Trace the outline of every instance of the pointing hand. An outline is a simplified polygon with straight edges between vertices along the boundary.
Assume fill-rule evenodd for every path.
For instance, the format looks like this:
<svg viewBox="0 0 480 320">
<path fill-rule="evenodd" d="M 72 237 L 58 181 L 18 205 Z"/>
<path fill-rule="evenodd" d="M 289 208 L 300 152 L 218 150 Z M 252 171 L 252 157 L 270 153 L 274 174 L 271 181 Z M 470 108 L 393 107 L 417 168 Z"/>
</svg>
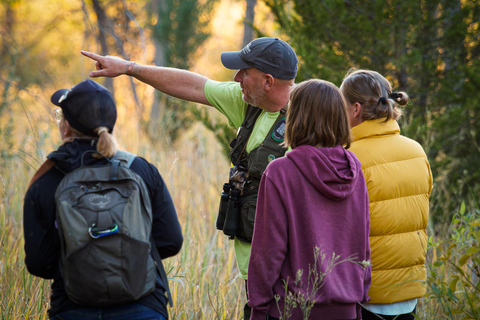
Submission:
<svg viewBox="0 0 480 320">
<path fill-rule="evenodd" d="M 108 77 L 112 78 L 124 74 L 126 74 L 129 66 L 132 62 L 125 60 L 115 56 L 103 56 L 93 53 L 81 50 L 81 54 L 92 59 L 96 61 L 95 65 L 96 71 L 90 72 L 89 76 L 93 78 L 98 77 Z"/>
</svg>

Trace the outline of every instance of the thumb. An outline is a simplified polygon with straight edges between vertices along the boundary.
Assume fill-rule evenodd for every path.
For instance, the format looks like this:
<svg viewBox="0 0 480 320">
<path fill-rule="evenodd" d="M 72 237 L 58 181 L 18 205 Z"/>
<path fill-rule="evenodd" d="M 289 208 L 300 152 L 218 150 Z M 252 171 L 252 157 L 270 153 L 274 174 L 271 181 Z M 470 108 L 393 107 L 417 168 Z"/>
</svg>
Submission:
<svg viewBox="0 0 480 320">
<path fill-rule="evenodd" d="M 103 68 L 102 70 L 92 71 L 89 73 L 89 75 L 91 78 L 102 77 L 107 76 L 106 73 L 106 72 Z"/>
</svg>

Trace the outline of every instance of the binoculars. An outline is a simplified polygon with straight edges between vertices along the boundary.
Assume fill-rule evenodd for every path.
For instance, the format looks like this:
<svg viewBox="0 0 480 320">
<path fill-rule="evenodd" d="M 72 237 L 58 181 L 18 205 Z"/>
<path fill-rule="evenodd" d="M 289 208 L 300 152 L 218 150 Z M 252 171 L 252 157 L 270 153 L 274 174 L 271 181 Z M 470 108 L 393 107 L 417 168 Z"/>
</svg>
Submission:
<svg viewBox="0 0 480 320">
<path fill-rule="evenodd" d="M 240 190 L 234 187 L 229 183 L 225 183 L 223 186 L 223 190 L 221 196 L 218 215 L 216 223 L 216 229 L 223 230 L 224 234 L 232 238 L 237 235 L 239 230 L 240 218 Z"/>
</svg>

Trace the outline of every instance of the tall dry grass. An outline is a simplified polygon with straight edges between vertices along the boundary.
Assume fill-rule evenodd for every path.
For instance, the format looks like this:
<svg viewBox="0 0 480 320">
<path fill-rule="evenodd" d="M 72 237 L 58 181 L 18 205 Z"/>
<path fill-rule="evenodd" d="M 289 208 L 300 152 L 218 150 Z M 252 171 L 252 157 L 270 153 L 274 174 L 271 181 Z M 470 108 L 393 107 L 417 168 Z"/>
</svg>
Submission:
<svg viewBox="0 0 480 320">
<path fill-rule="evenodd" d="M 244 282 L 239 278 L 232 242 L 214 228 L 221 187 L 227 177 L 228 163 L 213 136 L 200 126 L 194 126 L 173 146 L 152 145 L 142 135 L 135 122 L 125 121 L 123 126 L 119 123 L 117 133 L 122 148 L 137 153 L 156 165 L 170 190 L 184 234 L 183 248 L 177 256 L 164 260 L 175 305 L 169 311 L 171 319 L 240 319 L 244 302 Z M 58 147 L 59 141 L 57 129 L 51 117 L 34 117 L 30 119 L 31 125 L 25 125 L 19 134 L 19 126 L 13 126 L 7 135 L 9 121 L 2 120 L 1 127 L 3 138 L 0 142 L 0 239 L 1 243 L 0 256 L 0 314 L 2 320 L 37 319 L 47 319 L 47 310 L 49 306 L 50 282 L 30 275 L 24 265 L 22 217 L 23 211 L 23 198 L 30 178 L 48 153 Z"/>
<path fill-rule="evenodd" d="M 180 139 L 172 146 L 163 145 L 145 137 L 140 129 L 134 112 L 121 107 L 116 133 L 122 149 L 137 153 L 156 165 L 163 177 L 172 195 L 183 230 L 185 242 L 178 256 L 164 260 L 175 305 L 169 311 L 171 319 L 241 319 L 244 301 L 244 283 L 239 277 L 232 243 L 214 228 L 221 187 L 228 177 L 228 162 L 212 134 L 199 125 L 185 131 Z M 0 118 L 0 315 L 2 320 L 37 319 L 46 319 L 49 306 L 50 282 L 30 275 L 24 265 L 22 218 L 23 197 L 30 179 L 47 154 L 59 145 L 58 131 L 47 106 L 27 109 L 18 107 Z M 478 319 L 480 312 L 480 257 L 480 207 L 461 209 L 446 227 L 448 234 L 430 237 L 429 242 L 427 267 L 428 273 L 426 298 L 420 300 L 417 310 L 417 319 Z"/>
</svg>

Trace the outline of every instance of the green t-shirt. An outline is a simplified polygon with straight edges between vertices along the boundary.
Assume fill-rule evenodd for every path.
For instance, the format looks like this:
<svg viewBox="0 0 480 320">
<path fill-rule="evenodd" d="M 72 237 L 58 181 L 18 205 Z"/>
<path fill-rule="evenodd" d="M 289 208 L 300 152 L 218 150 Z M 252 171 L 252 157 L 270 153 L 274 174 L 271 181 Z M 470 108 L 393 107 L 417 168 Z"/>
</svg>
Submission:
<svg viewBox="0 0 480 320">
<path fill-rule="evenodd" d="M 230 125 L 239 128 L 243 122 L 248 105 L 242 98 L 242 94 L 240 84 L 236 82 L 221 82 L 208 80 L 205 85 L 205 96 L 211 105 L 227 117 Z M 245 151 L 249 152 L 261 144 L 272 127 L 278 118 L 279 112 L 272 113 L 263 111 L 258 118 L 256 122 L 252 133 L 249 139 Z M 246 280 L 251 248 L 251 244 L 238 240 L 236 237 L 234 241 L 237 264 L 242 278 Z"/>
</svg>

